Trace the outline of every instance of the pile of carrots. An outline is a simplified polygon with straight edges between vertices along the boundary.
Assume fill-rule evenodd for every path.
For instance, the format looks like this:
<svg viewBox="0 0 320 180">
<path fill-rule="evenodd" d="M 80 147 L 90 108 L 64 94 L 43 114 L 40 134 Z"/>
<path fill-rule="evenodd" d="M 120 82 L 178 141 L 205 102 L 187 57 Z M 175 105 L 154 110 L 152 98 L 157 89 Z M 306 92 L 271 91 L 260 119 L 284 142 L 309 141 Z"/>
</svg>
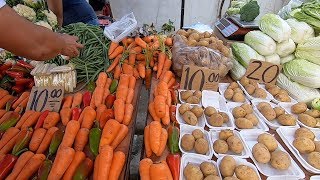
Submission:
<svg viewBox="0 0 320 180">
<path fill-rule="evenodd" d="M 27 107 L 28 99 L 29 101 L 30 92 L 23 92 L 19 97 L 15 97 L 11 95 L 10 95 L 8 91 L 3 89 L 0 89 L 0 109 L 6 108 L 6 105 L 9 104 L 10 104 L 10 108 L 12 108 L 15 112 L 19 112 Z"/>
</svg>

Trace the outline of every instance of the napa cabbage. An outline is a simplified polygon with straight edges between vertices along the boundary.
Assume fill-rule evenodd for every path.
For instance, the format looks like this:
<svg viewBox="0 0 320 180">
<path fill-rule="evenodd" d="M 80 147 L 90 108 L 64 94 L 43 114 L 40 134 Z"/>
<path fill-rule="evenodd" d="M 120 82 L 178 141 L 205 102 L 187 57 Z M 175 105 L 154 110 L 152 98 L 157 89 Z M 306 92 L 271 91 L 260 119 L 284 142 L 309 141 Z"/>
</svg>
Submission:
<svg viewBox="0 0 320 180">
<path fill-rule="evenodd" d="M 276 49 L 276 44 L 274 40 L 271 37 L 260 31 L 251 31 L 247 33 L 244 38 L 244 42 L 259 53 L 260 54 L 264 56 L 266 56 L 274 54 Z"/>
<path fill-rule="evenodd" d="M 281 42 L 289 39 L 291 34 L 291 29 L 287 22 L 284 20 L 279 16 L 275 14 L 266 14 L 260 19 L 259 26 L 260 30 L 271 37 L 276 41 L 279 43 Z"/>
<path fill-rule="evenodd" d="M 240 64 L 246 68 L 250 62 L 250 60 L 254 60 L 252 59 L 264 61 L 265 59 L 264 57 L 259 54 L 253 49 L 249 46 L 243 43 L 236 42 L 231 45 L 232 53 L 234 57 Z"/>
</svg>

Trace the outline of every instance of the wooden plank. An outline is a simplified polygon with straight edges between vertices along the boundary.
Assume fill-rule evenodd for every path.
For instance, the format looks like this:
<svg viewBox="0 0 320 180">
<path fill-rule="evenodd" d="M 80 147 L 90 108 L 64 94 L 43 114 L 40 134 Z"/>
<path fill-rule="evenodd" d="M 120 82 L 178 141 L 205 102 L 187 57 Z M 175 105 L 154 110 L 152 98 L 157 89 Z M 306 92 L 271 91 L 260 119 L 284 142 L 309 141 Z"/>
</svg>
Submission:
<svg viewBox="0 0 320 180">
<path fill-rule="evenodd" d="M 123 180 L 125 179 L 129 179 L 130 173 L 130 168 L 131 152 L 133 139 L 135 132 L 135 127 L 137 114 L 138 110 L 139 102 L 140 92 L 142 85 L 142 80 L 140 79 L 136 81 L 135 92 L 134 90 L 135 94 L 133 100 L 133 107 L 135 107 L 133 113 L 132 117 L 133 117 L 129 125 L 128 126 L 129 131 L 126 137 L 125 138 L 119 145 L 115 150 L 116 151 L 123 151 L 126 156 L 126 161 L 121 173 L 119 179 Z"/>
</svg>

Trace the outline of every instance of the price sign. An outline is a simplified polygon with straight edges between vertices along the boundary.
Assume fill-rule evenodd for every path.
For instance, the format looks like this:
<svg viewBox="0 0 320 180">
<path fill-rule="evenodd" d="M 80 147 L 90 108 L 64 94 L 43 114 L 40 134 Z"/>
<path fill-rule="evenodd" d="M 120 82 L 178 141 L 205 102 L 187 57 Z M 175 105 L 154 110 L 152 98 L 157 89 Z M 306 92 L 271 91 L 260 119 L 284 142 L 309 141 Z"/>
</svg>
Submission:
<svg viewBox="0 0 320 180">
<path fill-rule="evenodd" d="M 261 83 L 268 83 L 275 84 L 276 81 L 278 76 L 281 71 L 282 67 L 281 65 L 277 65 L 272 63 L 260 61 L 258 60 L 251 60 L 246 72 L 245 75 L 247 78 L 255 81 Z"/>
<path fill-rule="evenodd" d="M 31 91 L 29 99 L 26 110 L 32 110 L 41 112 L 45 110 L 54 111 L 58 112 L 60 108 L 64 94 L 64 88 L 62 87 L 36 87 L 34 86 Z"/>
<path fill-rule="evenodd" d="M 219 71 L 217 70 L 213 70 L 208 68 L 202 67 L 185 65 L 184 67 L 183 65 L 183 70 L 181 80 L 181 88 L 188 90 L 210 90 L 217 91 L 218 89 L 218 85 L 220 78 Z"/>
</svg>

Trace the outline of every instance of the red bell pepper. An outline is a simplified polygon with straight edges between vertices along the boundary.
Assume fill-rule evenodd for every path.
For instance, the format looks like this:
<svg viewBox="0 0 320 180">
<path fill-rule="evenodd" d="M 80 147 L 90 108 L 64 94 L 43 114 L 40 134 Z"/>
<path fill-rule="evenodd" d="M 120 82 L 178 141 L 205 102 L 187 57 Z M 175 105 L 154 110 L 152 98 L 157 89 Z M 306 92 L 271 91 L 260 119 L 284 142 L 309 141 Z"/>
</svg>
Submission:
<svg viewBox="0 0 320 180">
<path fill-rule="evenodd" d="M 91 96 L 91 92 L 90 91 L 86 91 L 83 95 L 82 100 L 83 104 L 83 108 L 88 107 L 86 106 L 90 106 L 91 99 L 92 97 Z"/>
<path fill-rule="evenodd" d="M 166 161 L 170 169 L 173 179 L 174 180 L 179 180 L 180 168 L 180 158 L 181 160 L 180 154 L 176 153 L 178 154 L 170 154 L 167 156 Z"/>
<path fill-rule="evenodd" d="M 38 120 L 35 126 L 35 129 L 41 128 L 43 125 L 44 121 L 48 115 L 50 111 L 49 110 L 45 110 L 47 111 L 42 112 L 39 118 L 38 119 Z"/>
<path fill-rule="evenodd" d="M 77 122 L 79 118 L 82 110 L 80 109 L 82 108 L 76 108 L 78 107 L 72 109 L 72 116 L 71 120 L 76 120 Z"/>
<path fill-rule="evenodd" d="M 0 179 L 5 179 L 7 176 L 12 170 L 18 158 L 18 157 L 11 154 L 8 154 L 1 160 L 0 165 Z"/>
<path fill-rule="evenodd" d="M 115 99 L 116 101 L 116 96 L 113 94 L 111 94 L 107 96 L 106 101 L 106 107 L 109 109 L 111 109 L 113 106 Z"/>
<path fill-rule="evenodd" d="M 18 156 L 21 152 L 22 151 L 26 148 L 27 148 L 31 139 L 33 133 L 33 129 L 31 128 L 25 128 L 20 131 L 18 135 L 17 140 L 13 148 L 12 153 L 13 155 Z"/>
<path fill-rule="evenodd" d="M 20 78 L 18 77 L 14 79 L 16 85 L 25 85 L 30 83 L 34 80 L 31 78 Z"/>
<path fill-rule="evenodd" d="M 9 70 L 7 70 L 6 73 L 9 77 L 16 78 L 20 78 L 24 77 L 24 74 L 26 73 L 22 72 L 17 72 Z"/>
<path fill-rule="evenodd" d="M 11 88 L 14 92 L 19 93 L 20 93 L 24 92 L 25 88 L 23 85 L 16 85 Z"/>
<path fill-rule="evenodd" d="M 93 163 L 91 159 L 87 158 L 86 159 L 82 161 L 76 169 L 74 174 L 72 178 L 74 180 L 86 180 L 87 178 L 90 174 L 93 169 Z"/>
<path fill-rule="evenodd" d="M 22 60 L 18 60 L 16 64 L 21 67 L 28 68 L 29 69 L 33 69 L 34 67 L 30 64 Z"/>
<path fill-rule="evenodd" d="M 177 123 L 176 114 L 176 106 L 175 105 L 171 105 L 169 109 L 170 114 L 170 118 L 171 122 L 176 123 Z"/>
</svg>

